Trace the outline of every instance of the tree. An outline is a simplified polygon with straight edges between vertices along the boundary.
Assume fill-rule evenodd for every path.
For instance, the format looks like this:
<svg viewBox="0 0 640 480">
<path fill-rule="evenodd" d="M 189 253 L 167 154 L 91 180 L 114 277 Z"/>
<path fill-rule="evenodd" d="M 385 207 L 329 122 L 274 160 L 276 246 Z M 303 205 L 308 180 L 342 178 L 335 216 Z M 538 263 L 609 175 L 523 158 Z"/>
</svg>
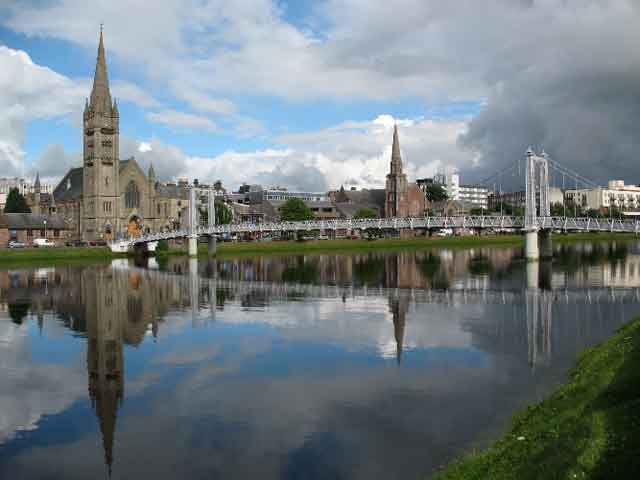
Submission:
<svg viewBox="0 0 640 480">
<path fill-rule="evenodd" d="M 550 205 L 550 212 L 551 216 L 556 217 L 561 217 L 565 215 L 565 208 L 563 204 L 559 202 L 557 202 Z"/>
<path fill-rule="evenodd" d="M 429 202 L 437 202 L 447 200 L 448 196 L 446 191 L 441 185 L 437 184 L 427 184 L 425 191 L 425 196 Z"/>
<path fill-rule="evenodd" d="M 306 205 L 302 199 L 296 198 L 289 198 L 279 209 L 282 222 L 283 221 L 305 221 L 314 219 L 314 216 L 312 212 Z"/>
<path fill-rule="evenodd" d="M 5 208 L 4 209 L 4 213 L 31 213 L 30 209 L 27 205 L 24 196 L 20 194 L 17 188 L 11 188 L 6 200 Z"/>
<path fill-rule="evenodd" d="M 222 200 L 216 199 L 214 203 L 215 213 L 215 225 L 227 224 L 231 223 L 233 216 L 231 210 L 226 206 Z M 208 211 L 204 209 L 200 211 L 200 220 L 201 224 L 206 225 L 208 224 Z"/>
<path fill-rule="evenodd" d="M 354 218 L 359 219 L 364 219 L 377 218 L 378 214 L 376 210 L 372 208 L 362 208 L 355 214 Z"/>
<path fill-rule="evenodd" d="M 220 200 L 216 200 L 214 203 L 216 224 L 219 225 L 227 224 L 231 223 L 232 219 L 232 213 L 230 209 Z"/>
</svg>

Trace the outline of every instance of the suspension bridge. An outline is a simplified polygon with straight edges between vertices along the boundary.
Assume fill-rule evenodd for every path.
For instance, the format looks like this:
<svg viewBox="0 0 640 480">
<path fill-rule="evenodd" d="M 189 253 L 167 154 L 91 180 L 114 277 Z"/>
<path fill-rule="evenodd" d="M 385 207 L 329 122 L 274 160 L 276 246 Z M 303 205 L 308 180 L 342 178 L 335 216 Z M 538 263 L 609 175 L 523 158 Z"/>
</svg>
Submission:
<svg viewBox="0 0 640 480">
<path fill-rule="evenodd" d="M 196 257 L 198 237 L 207 237 L 210 255 L 216 252 L 216 236 L 254 233 L 330 231 L 386 231 L 456 229 L 506 231 L 520 231 L 525 233 L 525 254 L 528 260 L 536 260 L 541 257 L 550 257 L 552 253 L 551 231 L 581 232 L 640 233 L 640 220 L 609 219 L 567 216 L 566 204 L 563 200 L 563 216 L 551 216 L 549 185 L 550 177 L 553 172 L 562 177 L 562 187 L 565 188 L 565 178 L 574 181 L 576 189 L 580 186 L 596 187 L 595 183 L 554 161 L 544 151 L 538 155 L 530 147 L 525 154 L 525 201 L 524 216 L 492 215 L 434 216 L 411 218 L 345 219 L 290 222 L 242 223 L 216 226 L 215 219 L 214 196 L 211 190 L 192 187 L 189 192 L 187 227 L 178 230 L 150 233 L 113 242 L 109 244 L 113 252 L 124 252 L 134 249 L 146 249 L 148 245 L 158 241 L 180 238 L 188 238 L 188 254 Z M 200 225 L 198 221 L 197 194 L 206 199 L 207 225 Z M 518 160 L 511 165 L 480 183 L 489 184 L 522 166 Z"/>
</svg>

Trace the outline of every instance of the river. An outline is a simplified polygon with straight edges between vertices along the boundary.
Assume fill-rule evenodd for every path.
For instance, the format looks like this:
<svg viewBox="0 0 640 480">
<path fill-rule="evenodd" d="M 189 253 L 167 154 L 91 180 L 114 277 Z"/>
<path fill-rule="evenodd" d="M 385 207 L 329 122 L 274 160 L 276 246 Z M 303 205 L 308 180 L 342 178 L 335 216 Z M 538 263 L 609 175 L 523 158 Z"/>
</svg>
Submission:
<svg viewBox="0 0 640 480">
<path fill-rule="evenodd" d="M 111 263 L 35 268 L 0 268 L 0 478 L 40 479 L 133 478 L 391 479 L 424 478 L 467 450 L 484 447 L 506 429 L 514 412 L 552 392 L 563 380 L 581 350 L 610 336 L 620 325 L 640 313 L 640 244 L 633 242 L 556 244 L 553 262 L 526 263 L 519 248 L 448 249 L 357 254 L 243 258 L 199 262 L 182 258 L 115 260 Z"/>
</svg>

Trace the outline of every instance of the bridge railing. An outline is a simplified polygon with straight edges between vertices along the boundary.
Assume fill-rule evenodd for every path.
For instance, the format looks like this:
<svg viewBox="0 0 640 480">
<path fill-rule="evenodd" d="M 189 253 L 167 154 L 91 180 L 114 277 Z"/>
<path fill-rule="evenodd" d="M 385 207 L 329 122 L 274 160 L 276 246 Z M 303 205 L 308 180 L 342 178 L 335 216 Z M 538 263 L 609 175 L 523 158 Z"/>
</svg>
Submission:
<svg viewBox="0 0 640 480">
<path fill-rule="evenodd" d="M 314 231 L 390 230 L 409 229 L 441 229 L 445 228 L 464 229 L 492 229 L 497 231 L 510 230 L 521 230 L 524 226 L 525 218 L 513 216 L 454 216 L 449 217 L 384 218 L 374 219 L 353 219 L 315 220 L 296 222 L 245 223 L 209 226 L 199 226 L 194 230 L 184 229 L 165 232 L 157 232 L 119 241 L 132 245 L 176 238 L 185 238 L 191 235 L 231 235 L 241 233 L 258 233 Z M 537 217 L 538 229 L 566 231 L 593 231 L 619 233 L 640 233 L 640 221 L 634 220 L 559 217 Z"/>
</svg>

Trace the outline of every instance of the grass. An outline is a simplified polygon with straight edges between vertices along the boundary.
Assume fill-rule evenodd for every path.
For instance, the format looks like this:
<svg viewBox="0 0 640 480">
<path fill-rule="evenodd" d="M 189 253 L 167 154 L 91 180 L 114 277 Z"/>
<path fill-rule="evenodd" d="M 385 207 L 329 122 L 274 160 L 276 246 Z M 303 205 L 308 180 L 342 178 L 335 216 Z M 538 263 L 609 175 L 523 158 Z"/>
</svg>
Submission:
<svg viewBox="0 0 640 480">
<path fill-rule="evenodd" d="M 55 248 L 35 248 L 17 249 L 13 250 L 7 249 L 0 250 L 0 265 L 11 264 L 40 263 L 57 263 L 74 261 L 97 260 L 106 260 L 120 256 L 112 253 L 110 249 L 106 247 L 57 247 Z"/>
<path fill-rule="evenodd" d="M 250 242 L 230 243 L 232 242 L 218 242 L 218 256 L 277 254 L 287 254 L 359 252 L 382 250 L 416 249 L 445 247 L 450 248 L 464 248 L 490 246 L 518 246 L 524 244 L 524 237 L 520 235 L 493 235 L 495 236 L 435 237 L 421 237 L 405 239 L 353 240 L 334 240 L 312 241 L 282 241 L 254 243 Z M 553 235 L 553 241 L 561 243 L 583 241 L 604 241 L 616 239 L 622 241 L 633 240 L 637 238 L 632 234 L 587 233 L 587 234 Z M 199 244 L 199 255 L 207 255 L 207 244 Z M 172 251 L 171 253 L 183 254 L 183 251 Z"/>
<path fill-rule="evenodd" d="M 509 432 L 486 451 L 472 454 L 453 463 L 434 477 L 438 480 L 475 479 L 615 479 L 640 478 L 640 317 L 618 331 L 616 335 L 598 346 L 585 351 L 570 374 L 568 382 L 547 399 L 515 416 Z"/>
<path fill-rule="evenodd" d="M 381 250 L 416 249 L 435 247 L 448 247 L 501 246 L 519 245 L 522 241 L 522 237 L 516 235 L 509 236 L 461 237 L 441 237 L 431 238 L 421 237 L 406 239 L 351 240 L 293 241 L 277 241 L 256 243 L 250 242 L 242 242 L 236 243 L 226 242 L 218 244 L 218 253 L 222 255 L 245 254 L 279 253 L 344 252 L 351 252 Z M 206 254 L 208 247 L 204 244 L 200 244 L 199 253 Z"/>
</svg>

